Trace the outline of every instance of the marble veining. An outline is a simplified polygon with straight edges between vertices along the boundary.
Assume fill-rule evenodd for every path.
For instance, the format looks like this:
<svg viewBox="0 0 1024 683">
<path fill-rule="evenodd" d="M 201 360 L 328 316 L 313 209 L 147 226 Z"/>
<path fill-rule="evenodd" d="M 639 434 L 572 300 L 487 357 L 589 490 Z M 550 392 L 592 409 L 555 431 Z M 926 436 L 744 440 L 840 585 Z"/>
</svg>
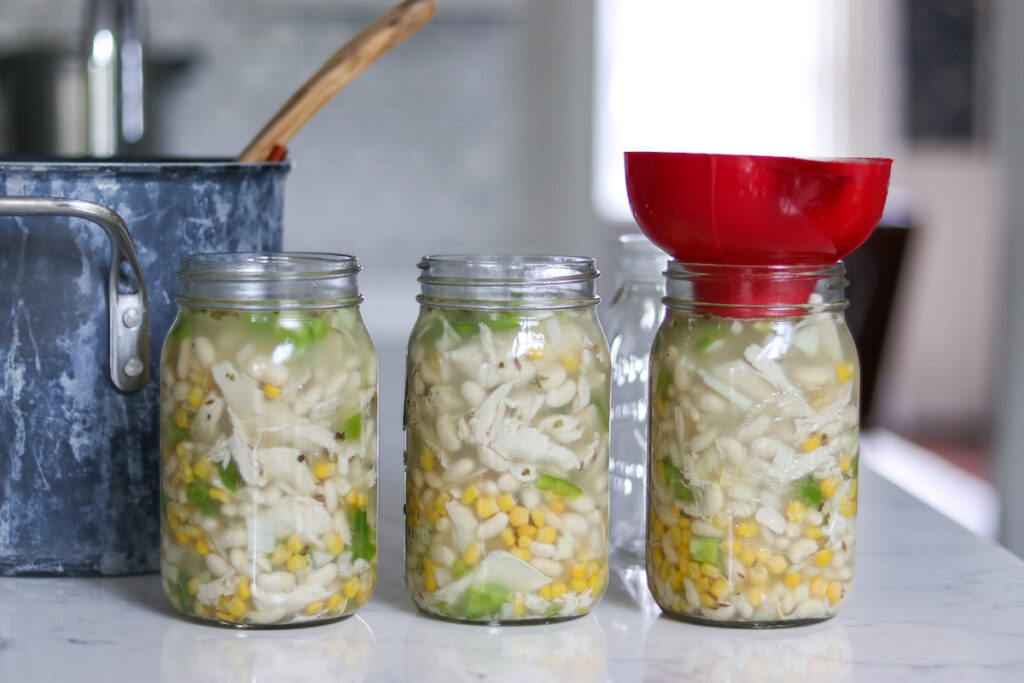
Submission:
<svg viewBox="0 0 1024 683">
<path fill-rule="evenodd" d="M 133 681 L 316 680 L 367 681 L 499 681 L 537 683 L 549 681 L 871 681 L 973 682 L 1024 681 L 1024 562 L 988 541 L 975 536 L 862 466 L 856 585 L 845 609 L 834 619 L 807 627 L 757 631 L 690 625 L 645 608 L 643 597 L 615 573 L 605 598 L 589 616 L 551 625 L 496 628 L 448 623 L 419 614 L 406 594 L 402 574 L 400 493 L 382 496 L 380 540 L 381 574 L 377 592 L 356 616 L 331 624 L 291 630 L 237 631 L 189 622 L 175 615 L 162 594 L 158 576 L 75 579 L 0 578 L 0 679 L 26 681 L 75 680 Z"/>
<path fill-rule="evenodd" d="M 106 293 L 111 247 L 103 230 L 84 221 L 51 217 L 0 217 L 0 266 L 5 277 L 0 304 L 8 323 L 0 329 L 0 574 L 119 574 L 152 571 L 158 567 L 158 374 L 160 345 L 175 315 L 176 270 L 181 256 L 198 251 L 279 250 L 282 242 L 283 184 L 288 165 L 259 166 L 228 163 L 134 163 L 125 165 L 63 162 L 44 166 L 22 163 L 0 163 L 0 195 L 74 198 L 104 204 L 122 216 L 133 238 L 150 295 L 150 381 L 139 393 L 119 393 L 109 380 L 108 321 Z"/>
</svg>

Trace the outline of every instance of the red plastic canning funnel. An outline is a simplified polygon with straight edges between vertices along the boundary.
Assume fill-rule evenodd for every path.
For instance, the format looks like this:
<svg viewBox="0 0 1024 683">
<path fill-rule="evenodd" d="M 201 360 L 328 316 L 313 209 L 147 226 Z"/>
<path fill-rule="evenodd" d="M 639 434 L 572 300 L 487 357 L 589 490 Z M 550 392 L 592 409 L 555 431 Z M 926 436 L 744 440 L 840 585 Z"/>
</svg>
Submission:
<svg viewBox="0 0 1024 683">
<path fill-rule="evenodd" d="M 759 156 L 649 152 L 626 152 L 625 159 L 627 192 L 635 220 L 648 238 L 675 259 L 692 263 L 724 265 L 826 265 L 842 259 L 867 239 L 881 217 L 885 202 L 892 159 L 876 158 L 810 159 Z M 765 290 L 758 297 L 764 301 L 750 301 L 751 291 L 738 284 L 723 291 L 705 292 L 720 303 L 750 304 L 765 303 L 805 303 L 812 285 L 796 282 Z"/>
</svg>

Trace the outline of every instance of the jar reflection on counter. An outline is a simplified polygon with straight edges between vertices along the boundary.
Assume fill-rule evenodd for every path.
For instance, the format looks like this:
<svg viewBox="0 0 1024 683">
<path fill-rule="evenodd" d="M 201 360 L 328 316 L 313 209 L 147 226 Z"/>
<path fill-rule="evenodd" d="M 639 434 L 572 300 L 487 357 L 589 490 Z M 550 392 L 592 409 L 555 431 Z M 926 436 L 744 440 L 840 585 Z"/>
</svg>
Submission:
<svg viewBox="0 0 1024 683">
<path fill-rule="evenodd" d="M 360 316 L 356 258 L 340 254 L 201 254 L 181 260 L 179 313 L 165 341 L 161 362 L 161 542 L 163 584 L 171 603 L 186 616 L 237 626 L 281 626 L 336 619 L 356 611 L 370 597 L 376 581 L 377 367 L 375 349 Z"/>
<path fill-rule="evenodd" d="M 669 263 L 666 318 L 656 338 L 651 357 L 649 499 L 647 570 L 650 589 L 661 609 L 688 620 L 740 626 L 776 626 L 813 622 L 835 615 L 852 590 L 857 494 L 859 375 L 856 350 L 842 314 L 843 265 L 749 267 Z M 757 292 L 759 302 L 743 304 L 717 298 L 735 291 Z M 786 297 L 804 288 L 807 293 L 796 306 Z"/>
<path fill-rule="evenodd" d="M 421 261 L 421 311 L 411 335 L 408 352 L 405 411 L 406 449 L 406 581 L 416 605 L 427 613 L 456 620 L 492 623 L 553 620 L 589 612 L 603 594 L 607 580 L 608 436 L 609 363 L 607 345 L 595 312 L 597 273 L 593 259 L 572 257 L 499 256 L 438 256 Z"/>
</svg>

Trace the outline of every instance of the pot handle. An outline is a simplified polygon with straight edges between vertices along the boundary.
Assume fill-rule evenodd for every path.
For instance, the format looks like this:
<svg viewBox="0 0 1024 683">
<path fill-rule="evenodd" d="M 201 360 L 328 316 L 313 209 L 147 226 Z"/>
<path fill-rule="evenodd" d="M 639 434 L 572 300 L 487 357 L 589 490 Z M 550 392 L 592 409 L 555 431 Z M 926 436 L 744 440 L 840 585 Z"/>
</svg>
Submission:
<svg viewBox="0 0 1024 683">
<path fill-rule="evenodd" d="M 0 197 L 0 215 L 19 216 L 64 216 L 85 219 L 98 225 L 106 232 L 111 244 L 111 263 L 108 282 L 108 307 L 110 338 L 110 372 L 113 383 L 121 391 L 134 392 L 143 388 L 149 376 L 149 324 L 148 301 L 144 280 L 132 239 L 122 218 L 112 210 L 99 204 L 80 200 L 44 197 Z M 122 264 L 127 264 L 129 273 L 122 269 Z"/>
</svg>

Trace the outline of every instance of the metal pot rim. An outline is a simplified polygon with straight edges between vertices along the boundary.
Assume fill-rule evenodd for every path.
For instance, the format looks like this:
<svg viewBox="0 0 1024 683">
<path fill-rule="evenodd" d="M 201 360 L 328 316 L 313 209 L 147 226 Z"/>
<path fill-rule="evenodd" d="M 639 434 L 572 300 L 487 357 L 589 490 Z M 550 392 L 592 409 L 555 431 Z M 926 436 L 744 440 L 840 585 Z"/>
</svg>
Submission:
<svg viewBox="0 0 1024 683">
<path fill-rule="evenodd" d="M 290 171 L 292 166 L 290 161 L 251 163 L 242 163 L 233 159 L 203 158 L 165 158 L 161 159 L 53 159 L 27 160 L 0 160 L 0 172 L 23 172 L 23 173 L 60 171 L 94 173 L 135 173 L 139 174 L 173 172 L 178 173 L 199 172 L 240 173 L 245 174 L 286 173 Z"/>
</svg>

